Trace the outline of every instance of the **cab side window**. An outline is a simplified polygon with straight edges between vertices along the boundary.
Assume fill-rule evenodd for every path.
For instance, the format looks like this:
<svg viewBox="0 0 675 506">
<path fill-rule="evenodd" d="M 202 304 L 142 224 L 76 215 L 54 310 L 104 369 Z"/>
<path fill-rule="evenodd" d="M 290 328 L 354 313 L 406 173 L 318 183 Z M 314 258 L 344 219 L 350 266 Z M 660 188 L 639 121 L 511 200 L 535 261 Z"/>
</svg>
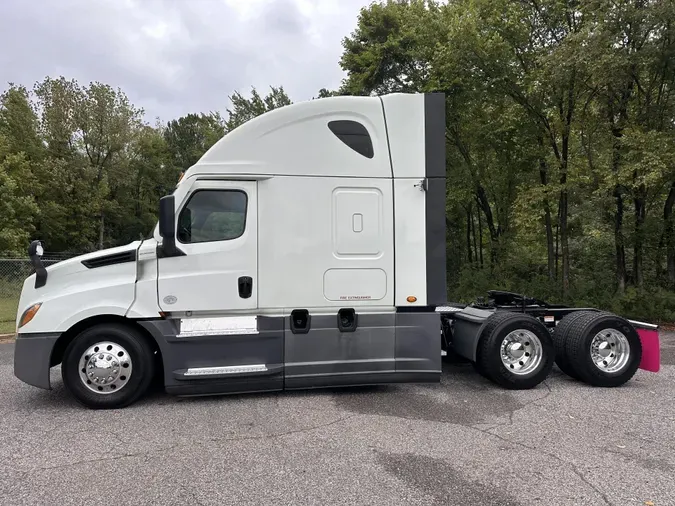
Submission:
<svg viewBox="0 0 675 506">
<path fill-rule="evenodd" d="M 246 223 L 247 199 L 246 193 L 240 190 L 197 190 L 191 196 L 179 215 L 178 222 L 177 238 L 182 243 L 195 243 L 230 240 L 240 237 L 244 232 Z"/>
</svg>

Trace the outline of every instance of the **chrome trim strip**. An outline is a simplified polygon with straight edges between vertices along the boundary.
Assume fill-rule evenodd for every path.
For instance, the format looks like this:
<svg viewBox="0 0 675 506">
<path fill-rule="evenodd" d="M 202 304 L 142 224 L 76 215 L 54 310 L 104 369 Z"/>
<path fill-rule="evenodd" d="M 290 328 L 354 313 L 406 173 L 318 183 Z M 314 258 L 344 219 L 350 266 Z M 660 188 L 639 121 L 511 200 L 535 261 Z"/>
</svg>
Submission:
<svg viewBox="0 0 675 506">
<path fill-rule="evenodd" d="M 655 330 L 659 328 L 659 326 L 658 325 L 629 319 L 628 322 L 632 325 L 642 327 L 646 329 L 650 329 Z"/>
<path fill-rule="evenodd" d="M 451 313 L 460 312 L 467 308 L 464 307 L 460 308 L 452 306 L 437 306 L 435 310 L 435 312 L 447 313 Z"/>
<path fill-rule="evenodd" d="M 259 364 L 255 365 L 229 366 L 204 367 L 194 368 L 188 368 L 184 375 L 185 376 L 203 376 L 227 374 L 249 373 L 258 372 L 267 372 L 269 368 L 264 364 Z"/>
</svg>

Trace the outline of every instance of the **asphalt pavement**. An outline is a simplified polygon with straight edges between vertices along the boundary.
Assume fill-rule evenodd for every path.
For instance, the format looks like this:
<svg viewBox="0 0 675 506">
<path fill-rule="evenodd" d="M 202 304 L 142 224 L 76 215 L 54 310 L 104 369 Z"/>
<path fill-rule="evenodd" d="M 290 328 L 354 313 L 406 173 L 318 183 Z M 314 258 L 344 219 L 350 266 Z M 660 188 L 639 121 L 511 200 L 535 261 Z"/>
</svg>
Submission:
<svg viewBox="0 0 675 506">
<path fill-rule="evenodd" d="M 0 504 L 65 505 L 157 504 L 224 505 L 272 504 L 289 505 L 554 505 L 675 505 L 675 333 L 663 334 L 662 369 L 657 374 L 640 371 L 631 382 L 618 389 L 591 388 L 566 377 L 557 368 L 546 382 L 532 391 L 510 392 L 490 384 L 465 364 L 446 365 L 441 384 L 382 387 L 269 394 L 189 398 L 176 398 L 158 392 L 126 409 L 115 411 L 91 411 L 80 407 L 64 392 L 58 367 L 52 370 L 53 391 L 44 391 L 23 384 L 12 375 L 13 344 L 0 344 Z"/>
</svg>

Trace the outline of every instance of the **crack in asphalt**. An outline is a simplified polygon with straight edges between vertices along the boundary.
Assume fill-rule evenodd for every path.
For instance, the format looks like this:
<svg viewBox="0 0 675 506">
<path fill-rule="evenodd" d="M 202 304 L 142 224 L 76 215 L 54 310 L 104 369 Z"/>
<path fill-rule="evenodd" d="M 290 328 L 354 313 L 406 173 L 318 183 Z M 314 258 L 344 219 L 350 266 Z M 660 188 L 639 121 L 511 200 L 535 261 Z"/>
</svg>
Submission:
<svg viewBox="0 0 675 506">
<path fill-rule="evenodd" d="M 122 459 L 154 455 L 179 448 L 186 447 L 192 447 L 207 444 L 219 443 L 231 441 L 239 441 L 265 439 L 273 439 L 290 435 L 309 432 L 334 425 L 354 417 L 358 415 L 352 414 L 326 423 L 313 426 L 301 429 L 292 430 L 279 433 L 258 435 L 256 436 L 246 436 L 223 438 L 214 438 L 204 441 L 178 443 L 167 447 L 139 452 L 100 458 L 96 459 L 85 459 L 74 462 L 61 464 L 53 466 L 43 466 L 39 467 L 33 471 L 17 471 L 17 472 L 29 474 L 38 471 L 45 471 L 70 467 L 85 464 L 113 461 Z M 24 477 L 17 481 L 23 481 Z M 121 440 L 118 441 L 123 444 Z"/>
<path fill-rule="evenodd" d="M 567 461 L 555 454 L 505 437 L 490 431 L 502 427 L 512 426 L 514 422 L 513 418 L 515 413 L 544 400 L 550 396 L 553 392 L 552 388 L 548 383 L 548 379 L 540 383 L 547 388 L 547 393 L 541 397 L 528 402 L 508 413 L 508 422 L 494 425 L 490 427 L 482 429 L 476 426 L 478 424 L 466 425 L 467 428 L 492 436 L 506 443 L 513 444 L 524 448 L 550 457 L 564 465 L 569 466 L 570 470 L 601 497 L 607 506 L 613 506 L 613 504 L 609 499 L 605 493 L 601 491 L 598 487 L 587 479 L 579 470 L 574 463 Z"/>
<path fill-rule="evenodd" d="M 487 435 L 492 436 L 504 442 L 516 445 L 524 448 L 550 457 L 559 462 L 564 466 L 569 466 L 570 470 L 576 475 L 602 498 L 606 505 L 613 506 L 613 504 L 604 492 L 600 490 L 597 486 L 585 478 L 574 463 L 567 461 L 555 454 L 526 444 L 518 441 L 512 440 L 489 431 L 498 427 L 494 427 L 490 429 L 481 429 L 471 425 L 470 429 L 474 430 Z M 507 425 L 503 424 L 502 427 Z"/>
</svg>

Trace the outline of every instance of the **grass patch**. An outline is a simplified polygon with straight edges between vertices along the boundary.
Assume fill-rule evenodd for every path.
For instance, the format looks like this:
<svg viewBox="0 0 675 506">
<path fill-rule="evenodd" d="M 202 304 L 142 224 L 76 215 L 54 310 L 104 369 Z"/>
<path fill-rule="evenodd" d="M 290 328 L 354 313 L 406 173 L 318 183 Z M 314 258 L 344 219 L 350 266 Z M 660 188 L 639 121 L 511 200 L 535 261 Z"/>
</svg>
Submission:
<svg viewBox="0 0 675 506">
<path fill-rule="evenodd" d="M 0 300 L 0 334 L 15 333 L 15 325 L 18 302 L 18 297 L 2 297 Z"/>
</svg>

